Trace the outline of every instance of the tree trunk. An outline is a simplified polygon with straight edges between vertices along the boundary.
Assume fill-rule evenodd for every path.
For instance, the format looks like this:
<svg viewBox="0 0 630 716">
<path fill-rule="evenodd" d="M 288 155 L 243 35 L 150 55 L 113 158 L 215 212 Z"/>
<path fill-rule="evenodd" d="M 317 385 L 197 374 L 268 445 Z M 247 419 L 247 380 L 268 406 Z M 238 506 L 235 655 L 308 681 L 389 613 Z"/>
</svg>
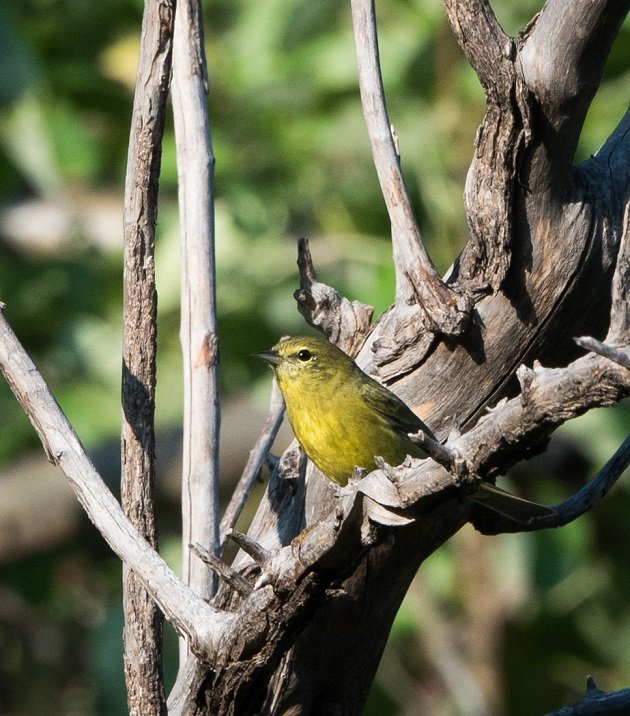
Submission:
<svg viewBox="0 0 630 716">
<path fill-rule="evenodd" d="M 231 568 L 215 555 L 218 533 L 217 509 L 209 507 L 216 492 L 216 461 L 218 418 L 215 348 L 213 301 L 192 301 L 189 311 L 205 324 L 193 363 L 207 389 L 194 392 L 187 424 L 202 441 L 189 446 L 203 463 L 191 485 L 185 552 L 193 568 L 187 585 L 178 578 L 126 515 L 88 459 L 79 440 L 0 311 L 0 368 L 38 433 L 49 459 L 64 471 L 84 509 L 134 577 L 133 587 L 147 592 L 186 643 L 180 673 L 168 701 L 169 713 L 252 716 L 256 714 L 360 714 L 398 607 L 420 565 L 467 522 L 486 534 L 560 527 L 594 506 L 630 462 L 630 436 L 589 484 L 550 511 L 520 524 L 467 499 L 479 486 L 537 450 L 559 424 L 597 405 L 612 405 L 630 394 L 630 110 L 597 155 L 575 168 L 572 163 L 584 118 L 630 0 L 593 0 L 587 4 L 550 0 L 518 39 L 507 38 L 485 0 L 444 0 L 452 30 L 485 89 L 487 106 L 465 188 L 470 239 L 445 280 L 438 275 L 424 247 L 404 184 L 395 139 L 390 129 L 379 71 L 373 0 L 351 0 L 363 108 L 379 181 L 391 220 L 396 286 L 395 304 L 372 326 L 370 308 L 346 299 L 317 280 L 306 241 L 300 242 L 298 308 L 306 318 L 408 403 L 444 443 L 416 436 L 432 459 L 408 460 L 396 468 L 377 461 L 377 469 L 339 490 L 310 466 L 306 469 L 299 448 L 291 447 L 277 463 L 248 535 L 230 534 L 242 549 Z M 196 122 L 184 111 L 185 129 L 198 128 L 205 150 L 194 155 L 197 169 L 182 221 L 204 256 L 195 263 L 190 242 L 183 246 L 207 297 L 214 295 L 209 230 L 211 222 L 209 133 L 204 117 L 203 49 L 197 4 L 190 0 L 184 8 L 193 56 L 190 88 Z M 130 701 L 136 713 L 164 712 L 154 614 L 146 601 L 141 611 L 127 610 L 136 637 L 128 643 Z M 141 483 L 151 470 L 153 389 L 152 369 L 142 372 L 146 399 L 132 424 L 144 428 L 134 474 Z M 227 535 L 281 419 L 277 403 L 244 475 L 243 490 L 223 527 Z M 609 713 L 629 712 L 630 691 L 608 698 L 590 682 L 584 704 L 612 704 Z M 198 557 L 223 580 L 211 603 L 210 579 Z M 136 315 L 149 342 L 153 339 L 150 311 Z M 149 668 L 143 669 L 142 641 L 152 642 Z M 154 308 L 151 257 L 145 296 Z M 124 490 L 133 504 L 137 492 Z M 204 544 L 190 543 L 196 533 Z"/>
<path fill-rule="evenodd" d="M 517 391 L 516 369 L 537 359 L 547 366 L 564 366 L 581 352 L 572 338 L 583 334 L 603 337 L 608 326 L 612 279 L 627 210 L 630 185 L 629 114 L 597 156 L 574 168 L 571 163 L 585 114 L 599 81 L 610 46 L 629 4 L 598 1 L 579 8 L 552 0 L 519 40 L 504 36 L 486 3 L 446 1 L 447 11 L 455 33 L 487 92 L 487 113 L 478 134 L 465 194 L 471 238 L 446 281 L 453 292 L 475 296 L 468 329 L 455 341 L 434 336 L 428 346 L 415 336 L 405 342 L 401 336 L 409 307 L 397 304 L 372 327 L 357 360 L 366 371 L 378 375 L 420 415 L 437 435 L 444 438 L 455 423 L 464 431 L 476 424 L 486 407 Z M 183 712 L 199 714 L 360 714 L 397 609 L 420 564 L 479 510 L 454 497 L 441 502 L 405 527 L 378 527 L 361 555 L 332 573 L 311 574 L 305 588 L 312 592 L 308 612 L 289 625 L 271 622 L 266 651 L 240 657 L 221 670 L 199 664 L 189 683 L 188 698 L 178 702 Z M 306 480 L 305 507 L 291 497 L 295 482 L 271 484 L 249 534 L 264 545 L 286 545 L 305 527 L 315 525 L 335 511 L 334 489 L 310 466 Z M 317 296 L 304 287 L 300 297 L 308 317 L 315 323 Z"/>
</svg>

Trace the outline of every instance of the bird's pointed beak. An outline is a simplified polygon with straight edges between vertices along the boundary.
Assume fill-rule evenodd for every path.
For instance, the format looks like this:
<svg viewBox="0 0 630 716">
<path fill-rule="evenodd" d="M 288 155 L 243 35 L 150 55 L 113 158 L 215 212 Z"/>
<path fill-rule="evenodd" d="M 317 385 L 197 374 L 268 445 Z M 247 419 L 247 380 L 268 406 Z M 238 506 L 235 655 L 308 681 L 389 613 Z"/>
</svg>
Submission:
<svg viewBox="0 0 630 716">
<path fill-rule="evenodd" d="M 271 365 L 278 365 L 281 361 L 281 357 L 276 351 L 272 349 L 272 350 L 254 353 L 253 356 L 257 357 L 263 360 Z"/>
</svg>

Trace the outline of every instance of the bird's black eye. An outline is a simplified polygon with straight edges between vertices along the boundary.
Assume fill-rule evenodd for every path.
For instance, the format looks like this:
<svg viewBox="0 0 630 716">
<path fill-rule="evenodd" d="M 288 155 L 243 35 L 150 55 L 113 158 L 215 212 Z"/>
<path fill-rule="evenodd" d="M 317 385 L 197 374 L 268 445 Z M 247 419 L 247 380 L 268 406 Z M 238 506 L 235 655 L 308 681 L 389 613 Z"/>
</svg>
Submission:
<svg viewBox="0 0 630 716">
<path fill-rule="evenodd" d="M 312 357 L 312 353 L 307 349 L 301 349 L 297 354 L 298 359 L 303 362 L 305 362 L 309 361 Z"/>
</svg>

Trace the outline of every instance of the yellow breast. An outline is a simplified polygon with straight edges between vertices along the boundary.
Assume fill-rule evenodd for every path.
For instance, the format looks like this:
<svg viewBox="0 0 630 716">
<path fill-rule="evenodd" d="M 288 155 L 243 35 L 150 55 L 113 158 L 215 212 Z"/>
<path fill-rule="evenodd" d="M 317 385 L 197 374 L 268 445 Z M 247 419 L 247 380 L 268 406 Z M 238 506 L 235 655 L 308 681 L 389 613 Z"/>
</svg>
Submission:
<svg viewBox="0 0 630 716">
<path fill-rule="evenodd" d="M 346 485 L 356 465 L 369 470 L 374 469 L 374 456 L 379 455 L 392 465 L 399 465 L 407 454 L 419 454 L 416 446 L 404 436 L 397 433 L 379 416 L 367 406 L 355 392 L 340 387 L 333 400 L 323 400 L 320 395 L 311 392 L 297 400 L 287 401 L 287 413 L 295 436 L 309 457 L 328 478 L 341 485 Z"/>
</svg>

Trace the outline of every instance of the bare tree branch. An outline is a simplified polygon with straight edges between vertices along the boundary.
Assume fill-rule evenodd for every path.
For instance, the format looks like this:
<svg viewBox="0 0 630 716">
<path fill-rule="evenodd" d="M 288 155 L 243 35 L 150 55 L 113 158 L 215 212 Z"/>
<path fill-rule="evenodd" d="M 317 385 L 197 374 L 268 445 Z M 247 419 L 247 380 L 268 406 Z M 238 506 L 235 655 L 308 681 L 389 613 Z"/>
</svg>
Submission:
<svg viewBox="0 0 630 716">
<path fill-rule="evenodd" d="M 444 434 L 455 415 L 463 429 L 475 423 L 487 405 L 495 404 L 508 390 L 519 364 L 539 357 L 547 364 L 563 365 L 576 357 L 573 336 L 585 334 L 603 336 L 609 323 L 610 279 L 616 262 L 621 262 L 620 240 L 628 224 L 627 208 L 630 200 L 630 110 L 596 156 L 574 168 L 570 195 L 559 193 L 555 182 L 546 175 L 546 185 L 535 192 L 529 190 L 527 178 L 535 163 L 527 147 L 535 147 L 538 128 L 527 145 L 526 135 L 518 134 L 506 142 L 507 118 L 486 132 L 498 109 L 490 107 L 480 135 L 486 146 L 477 150 L 466 187 L 468 210 L 473 224 L 479 222 L 481 234 L 478 242 L 475 233 L 455 266 L 455 276 L 470 286 L 483 286 L 483 276 L 500 289 L 477 302 L 469 332 L 456 348 L 446 343 L 436 344 L 418 370 L 418 361 L 406 360 L 411 351 L 402 354 L 396 363 L 388 364 L 386 372 L 379 370 L 378 357 L 370 354 L 369 343 L 381 340 L 381 322 L 376 323 L 359 360 L 363 369 L 395 384 L 397 395 L 416 408 L 435 433 Z M 502 275 L 500 267 L 505 248 L 493 274 L 493 252 L 498 251 L 495 225 L 501 234 L 512 222 L 515 256 L 507 261 L 511 268 L 510 276 L 500 285 L 494 281 Z M 495 196 L 493 187 L 503 174 L 508 202 L 501 193 Z M 630 330 L 622 328 L 618 337 L 606 339 L 610 345 L 621 345 Z M 453 396 L 452 385 L 455 375 L 467 376 L 461 388 Z M 524 152 L 510 153 L 509 147 L 523 141 Z M 521 157 L 518 177 L 512 163 Z M 584 310 L 583 296 L 588 295 L 588 311 Z M 510 163 L 501 154 L 505 149 L 511 157 Z M 498 111 L 504 117 L 514 110 Z M 502 220 L 504 205 L 507 212 Z"/>
<path fill-rule="evenodd" d="M 630 180 L 626 189 L 626 201 L 621 232 L 620 245 L 612 285 L 611 321 L 606 339 L 609 343 L 628 346 L 630 342 Z M 626 171 L 630 179 L 630 123 L 629 121 L 624 137 L 627 154 Z M 630 110 L 625 117 L 630 120 Z"/>
<path fill-rule="evenodd" d="M 155 438 L 154 425 L 156 366 L 157 295 L 155 284 L 154 248 L 162 138 L 171 68 L 174 9 L 172 0 L 157 0 L 145 3 L 130 139 L 125 189 L 124 234 L 124 317 L 122 402 L 123 406 L 121 496 L 123 508 L 131 522 L 153 547 L 158 548 L 153 497 Z M 133 572 L 123 564 L 123 600 L 125 616 L 124 639 L 124 662 L 130 714 L 166 714 L 166 705 L 161 664 L 162 614 Z"/>
<path fill-rule="evenodd" d="M 215 555 L 204 548 L 200 545 L 192 545 L 191 549 L 204 563 L 233 589 L 242 596 L 246 596 L 250 594 L 253 589 L 252 585 L 239 573 L 237 572 Z"/>
<path fill-rule="evenodd" d="M 586 694 L 579 702 L 547 714 L 546 716 L 626 716 L 630 711 L 630 689 L 624 689 L 613 692 L 605 692 L 598 688 L 592 676 L 588 676 Z"/>
<path fill-rule="evenodd" d="M 300 312 L 311 326 L 323 332 L 331 342 L 337 345 L 352 357 L 357 354 L 370 330 L 373 308 L 357 301 L 350 301 L 342 296 L 334 289 L 320 282 L 315 271 L 307 238 L 301 238 L 298 243 L 298 265 L 300 277 L 300 288 L 293 293 Z"/>
<path fill-rule="evenodd" d="M 254 540 L 247 535 L 232 529 L 228 532 L 228 537 L 241 547 L 241 549 L 249 555 L 259 566 L 264 567 L 271 561 L 271 552 L 260 545 Z"/>
<path fill-rule="evenodd" d="M 604 358 L 590 354 L 577 360 L 565 368 L 553 369 L 540 367 L 530 372 L 526 391 L 521 396 L 502 403 L 481 419 L 475 427 L 446 445 L 451 454 L 460 456 L 449 473 L 435 463 L 414 460 L 410 464 L 392 468 L 394 479 L 378 470 L 370 474 L 360 482 L 358 489 L 380 504 L 396 509 L 409 510 L 420 505 L 422 500 L 433 499 L 437 493 L 470 481 L 472 487 L 477 480 L 495 477 L 503 473 L 516 462 L 529 456 L 534 446 L 546 439 L 557 426 L 593 407 L 612 405 L 630 394 L 630 372 Z M 483 530 L 487 529 L 486 522 L 493 523 L 499 518 L 489 517 L 484 520 Z M 511 522 L 512 531 L 519 531 L 518 526 Z M 480 524 L 473 516 L 473 522 L 478 528 Z"/>
<path fill-rule="evenodd" d="M 396 304 L 401 305 L 411 302 L 418 303 L 430 330 L 450 336 L 462 334 L 467 324 L 469 305 L 467 301 L 450 290 L 442 281 L 425 248 L 404 182 L 397 149 L 388 118 L 380 69 L 374 0 L 352 0 L 352 16 L 362 105 L 376 170 L 392 226 L 393 257 L 396 274 Z"/>
<path fill-rule="evenodd" d="M 515 66 L 516 48 L 512 40 L 502 31 L 487 0 L 445 0 L 445 7 L 454 35 L 478 76 L 486 94 L 486 115 L 476 137 L 474 158 L 469 170 L 465 190 L 466 209 L 471 238 L 456 265 L 455 278 L 463 283 L 466 292 L 498 290 L 510 266 L 513 247 L 513 205 L 516 171 L 531 137 L 529 98 L 527 89 Z"/>
<path fill-rule="evenodd" d="M 260 435 L 250 454 L 240 479 L 232 495 L 221 521 L 220 528 L 220 552 L 222 554 L 230 531 L 235 525 L 242 511 L 251 490 L 261 470 L 282 423 L 284 415 L 284 403 L 281 393 L 274 379 L 272 386 L 270 405 L 270 412 L 264 424 Z"/>
<path fill-rule="evenodd" d="M 504 93 L 509 89 L 511 72 L 510 63 L 513 53 L 512 40 L 504 32 L 497 20 L 489 3 L 485 0 L 444 0 L 447 16 L 456 39 L 487 93 L 495 94 L 497 87 L 497 78 L 501 77 L 508 83 L 500 87 Z"/>
<path fill-rule="evenodd" d="M 570 523 L 591 509 L 610 489 L 621 476 L 630 464 L 630 437 L 629 435 L 606 464 L 590 481 L 574 494 L 567 499 L 553 506 L 556 515 L 545 516 L 534 518 L 526 525 L 519 525 L 495 513 L 490 517 L 487 513 L 472 521 L 476 528 L 484 534 L 495 534 L 511 532 L 528 532 L 543 529 L 560 527 Z"/>
<path fill-rule="evenodd" d="M 270 475 L 266 494 L 272 506 L 271 512 L 258 512 L 251 523 L 248 533 L 257 539 L 262 535 L 265 549 L 270 550 L 283 546 L 300 532 L 305 522 L 305 456 L 295 440 L 276 463 Z M 239 558 L 237 554 L 233 567 L 239 565 Z M 230 536 L 234 539 L 234 530 Z"/>
<path fill-rule="evenodd" d="M 591 337 L 581 337 L 575 339 L 577 344 L 586 350 L 591 351 L 610 359 L 622 366 L 630 369 L 630 349 L 627 348 L 623 349 L 615 347 L 597 340 Z"/>
<path fill-rule="evenodd" d="M 0 310 L 0 369 L 39 436 L 49 460 L 61 468 L 85 511 L 113 550 L 133 571 L 158 604 L 178 633 L 186 636 L 194 652 L 211 662 L 215 658 L 220 639 L 233 618 L 215 610 L 179 580 L 163 560 L 132 525 L 88 458 L 77 436 L 34 365 L 26 353 Z"/>
<path fill-rule="evenodd" d="M 587 110 L 598 87 L 614 40 L 630 6 L 629 0 L 594 0 L 588 3 L 566 3 L 561 0 L 548 0 L 526 37 L 520 51 L 520 61 L 524 78 L 529 89 L 535 95 L 537 110 L 541 114 L 539 128 L 548 166 L 541 165 L 541 178 L 547 171 L 557 179 L 567 175 L 573 159 Z M 556 141 L 560 135 L 563 141 Z"/>
<path fill-rule="evenodd" d="M 182 269 L 181 278 L 182 303 L 181 308 L 182 323 L 180 331 L 184 362 L 184 418 L 182 496 L 183 528 L 183 578 L 203 598 L 208 599 L 213 593 L 213 578 L 201 561 L 192 554 L 189 545 L 198 543 L 216 554 L 218 550 L 219 521 L 218 516 L 218 440 L 220 419 L 218 393 L 218 348 L 217 344 L 214 245 L 214 165 L 206 103 L 206 76 L 199 0 L 182 0 L 177 4 L 173 55 L 173 85 L 172 90 L 178 170 Z"/>
</svg>

